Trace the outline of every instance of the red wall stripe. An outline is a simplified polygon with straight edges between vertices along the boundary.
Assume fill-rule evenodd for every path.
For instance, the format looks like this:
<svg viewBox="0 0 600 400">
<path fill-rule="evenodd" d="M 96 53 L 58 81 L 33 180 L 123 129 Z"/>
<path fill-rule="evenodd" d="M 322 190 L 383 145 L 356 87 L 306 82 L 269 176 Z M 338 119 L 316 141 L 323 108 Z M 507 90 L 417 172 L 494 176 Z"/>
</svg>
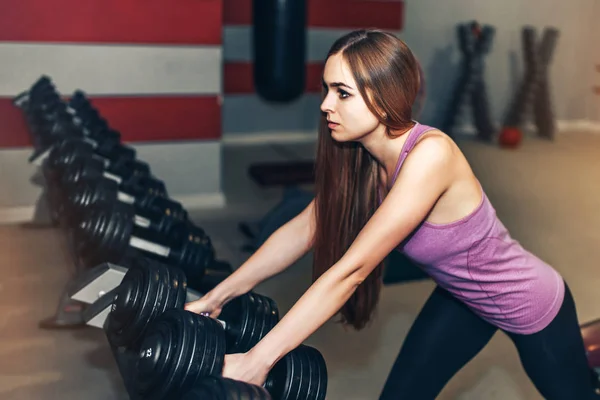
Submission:
<svg viewBox="0 0 600 400">
<path fill-rule="evenodd" d="M 307 26 L 312 27 L 335 28 L 375 28 L 391 30 L 399 30 L 403 29 L 404 2 L 399 0 L 395 1 L 391 0 L 307 0 Z M 252 0 L 224 0 L 224 25 L 252 25 Z"/>
<path fill-rule="evenodd" d="M 189 140 L 212 140 L 221 138 L 221 107 L 217 96 L 211 96 L 201 97 L 192 96 L 188 97 L 91 97 L 92 102 L 113 128 L 121 132 L 124 142 L 182 141 Z M 0 148 L 31 146 L 31 141 L 21 111 L 14 106 L 11 98 L 0 98 Z"/>
<path fill-rule="evenodd" d="M 178 0 L 173 4 L 165 0 L 147 0 L 143 1 L 127 0 L 18 0 L 14 1 L 2 0 L 0 4 L 0 41 L 70 42 L 123 43 L 192 44 L 221 44 L 222 28 L 223 0 Z"/>
<path fill-rule="evenodd" d="M 223 79 L 223 90 L 225 94 L 245 94 L 254 93 L 255 89 L 253 75 L 253 63 L 241 63 L 229 62 L 224 64 Z M 322 74 L 324 63 L 310 63 L 306 65 L 306 76 L 305 93 L 319 93 L 321 89 Z"/>
</svg>

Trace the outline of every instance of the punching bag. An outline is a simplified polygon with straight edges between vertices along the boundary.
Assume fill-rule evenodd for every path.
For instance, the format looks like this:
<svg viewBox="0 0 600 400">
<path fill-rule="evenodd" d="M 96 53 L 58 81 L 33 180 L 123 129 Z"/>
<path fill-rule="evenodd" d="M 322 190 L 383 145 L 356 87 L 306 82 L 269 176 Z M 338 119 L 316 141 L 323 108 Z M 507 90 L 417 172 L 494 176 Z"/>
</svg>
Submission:
<svg viewBox="0 0 600 400">
<path fill-rule="evenodd" d="M 276 102 L 291 102 L 302 95 L 305 87 L 306 29 L 307 0 L 253 0 L 253 30 L 254 84 L 258 95 L 267 101 Z"/>
</svg>

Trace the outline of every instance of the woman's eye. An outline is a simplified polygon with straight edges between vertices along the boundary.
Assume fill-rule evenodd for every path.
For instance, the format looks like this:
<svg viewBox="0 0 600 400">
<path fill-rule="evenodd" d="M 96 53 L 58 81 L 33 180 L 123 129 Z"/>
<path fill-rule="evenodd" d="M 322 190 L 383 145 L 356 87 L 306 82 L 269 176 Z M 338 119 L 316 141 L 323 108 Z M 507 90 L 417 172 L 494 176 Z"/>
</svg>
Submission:
<svg viewBox="0 0 600 400">
<path fill-rule="evenodd" d="M 338 90 L 339 96 L 342 99 L 344 99 L 350 96 L 346 91 L 340 89 Z"/>
</svg>

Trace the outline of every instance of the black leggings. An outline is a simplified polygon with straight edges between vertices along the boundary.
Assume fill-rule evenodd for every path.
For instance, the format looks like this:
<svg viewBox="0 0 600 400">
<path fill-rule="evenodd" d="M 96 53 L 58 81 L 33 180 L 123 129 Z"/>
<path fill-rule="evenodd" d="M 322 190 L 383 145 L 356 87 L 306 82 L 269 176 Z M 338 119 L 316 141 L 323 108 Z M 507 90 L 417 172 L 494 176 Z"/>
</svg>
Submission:
<svg viewBox="0 0 600 400">
<path fill-rule="evenodd" d="M 486 322 L 446 291 L 437 286 L 424 306 L 409 332 L 384 386 L 380 399 L 434 400 L 449 380 L 487 344 L 498 329 Z M 557 317 L 542 331 L 529 335 L 508 334 L 516 346 L 524 369 L 542 396 L 548 400 L 576 399 L 580 400 L 599 399 L 593 388 L 573 298 L 566 283 L 565 299 Z"/>
</svg>

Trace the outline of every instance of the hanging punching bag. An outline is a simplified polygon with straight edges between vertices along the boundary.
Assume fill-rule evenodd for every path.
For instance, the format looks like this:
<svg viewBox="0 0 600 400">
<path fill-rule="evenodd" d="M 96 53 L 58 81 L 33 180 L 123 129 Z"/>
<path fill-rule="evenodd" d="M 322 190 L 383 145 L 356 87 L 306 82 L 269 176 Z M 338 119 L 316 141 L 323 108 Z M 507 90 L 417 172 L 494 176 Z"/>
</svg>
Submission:
<svg viewBox="0 0 600 400">
<path fill-rule="evenodd" d="M 306 22 L 306 0 L 253 0 L 253 31 L 254 83 L 258 95 L 267 101 L 278 102 L 290 102 L 301 96 L 304 91 L 305 85 Z"/>
</svg>

